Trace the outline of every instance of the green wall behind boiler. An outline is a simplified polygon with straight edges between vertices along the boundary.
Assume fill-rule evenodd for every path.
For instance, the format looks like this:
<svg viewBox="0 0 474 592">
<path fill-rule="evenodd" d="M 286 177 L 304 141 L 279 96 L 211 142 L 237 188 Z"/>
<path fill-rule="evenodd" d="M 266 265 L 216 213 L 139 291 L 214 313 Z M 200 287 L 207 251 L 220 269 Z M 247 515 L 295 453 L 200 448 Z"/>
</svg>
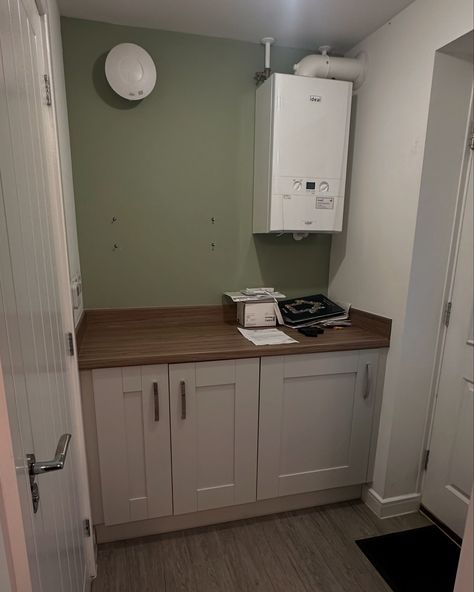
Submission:
<svg viewBox="0 0 474 592">
<path fill-rule="evenodd" d="M 254 72 L 262 68 L 263 50 L 258 44 L 63 18 L 62 28 L 77 218 L 85 303 L 87 308 L 155 306 L 220 303 L 223 291 L 264 284 L 274 286 L 291 295 L 327 290 L 330 236 L 314 235 L 298 243 L 289 236 L 252 235 L 253 144 L 255 92 Z M 128 102 L 115 95 L 106 82 L 104 74 L 105 56 L 112 47 L 121 42 L 132 42 L 143 46 L 152 56 L 157 66 L 158 82 L 154 92 L 142 102 Z M 272 58 L 274 71 L 289 72 L 306 51 L 275 47 Z"/>
</svg>

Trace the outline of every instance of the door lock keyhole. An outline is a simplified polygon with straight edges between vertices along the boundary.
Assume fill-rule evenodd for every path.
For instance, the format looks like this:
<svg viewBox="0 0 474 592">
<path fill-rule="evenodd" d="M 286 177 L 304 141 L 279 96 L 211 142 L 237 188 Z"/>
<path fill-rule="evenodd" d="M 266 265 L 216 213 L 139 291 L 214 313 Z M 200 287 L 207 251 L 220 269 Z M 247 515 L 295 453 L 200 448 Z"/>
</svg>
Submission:
<svg viewBox="0 0 474 592">
<path fill-rule="evenodd" d="M 38 510 L 40 498 L 39 491 L 38 483 L 34 482 L 31 485 L 31 492 L 32 498 L 33 512 L 36 514 Z"/>
</svg>

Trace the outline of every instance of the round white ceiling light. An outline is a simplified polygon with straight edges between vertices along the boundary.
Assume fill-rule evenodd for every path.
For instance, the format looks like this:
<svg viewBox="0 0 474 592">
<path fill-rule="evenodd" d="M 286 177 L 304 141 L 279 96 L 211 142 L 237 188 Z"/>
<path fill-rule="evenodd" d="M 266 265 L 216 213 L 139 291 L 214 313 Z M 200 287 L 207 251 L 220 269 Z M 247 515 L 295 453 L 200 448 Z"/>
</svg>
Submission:
<svg viewBox="0 0 474 592">
<path fill-rule="evenodd" d="M 141 47 L 132 43 L 123 43 L 116 46 L 110 50 L 107 56 L 105 64 L 105 71 L 106 77 L 111 87 L 117 94 L 126 99 L 131 100 L 141 100 L 150 94 L 153 90 L 156 83 L 157 74 L 155 65 L 149 53 Z"/>
</svg>

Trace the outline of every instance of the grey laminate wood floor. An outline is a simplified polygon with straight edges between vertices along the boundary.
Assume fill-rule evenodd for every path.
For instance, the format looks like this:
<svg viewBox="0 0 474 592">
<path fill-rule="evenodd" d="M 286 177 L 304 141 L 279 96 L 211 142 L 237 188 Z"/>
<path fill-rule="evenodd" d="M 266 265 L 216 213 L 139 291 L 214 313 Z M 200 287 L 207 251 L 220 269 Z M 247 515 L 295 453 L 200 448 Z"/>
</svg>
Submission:
<svg viewBox="0 0 474 592">
<path fill-rule="evenodd" d="M 93 586 L 93 592 L 355 592 L 386 592 L 390 590 L 356 545 L 354 539 L 423 526 L 429 523 L 422 515 L 416 514 L 380 521 L 362 502 L 351 502 L 179 532 L 99 546 L 98 561 L 98 577 Z"/>
</svg>

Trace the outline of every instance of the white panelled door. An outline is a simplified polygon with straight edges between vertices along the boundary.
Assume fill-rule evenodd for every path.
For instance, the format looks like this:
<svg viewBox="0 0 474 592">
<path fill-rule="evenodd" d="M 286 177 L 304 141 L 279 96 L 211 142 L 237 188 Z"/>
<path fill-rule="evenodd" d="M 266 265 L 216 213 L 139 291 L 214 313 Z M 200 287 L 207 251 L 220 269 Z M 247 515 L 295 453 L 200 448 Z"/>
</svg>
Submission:
<svg viewBox="0 0 474 592">
<path fill-rule="evenodd" d="M 0 0 L 0 357 L 4 373 L 5 385 L 32 582 L 33 592 L 83 592 L 87 572 L 84 548 L 83 518 L 76 483 L 87 476 L 79 474 L 79 438 L 71 413 L 71 376 L 77 369 L 67 354 L 67 332 L 72 330 L 72 314 L 65 296 L 68 292 L 67 268 L 64 255 L 65 241 L 62 213 L 46 141 L 49 133 L 46 99 L 42 82 L 45 64 L 42 24 L 34 0 Z M 72 433 L 72 442 L 63 470 L 36 475 L 40 498 L 38 509 L 34 514 L 26 454 L 33 453 L 41 460 L 52 460 L 60 435 Z"/>
<path fill-rule="evenodd" d="M 450 321 L 447 331 L 439 382 L 437 399 L 430 444 L 430 454 L 428 467 L 423 486 L 422 504 L 461 537 L 463 534 L 473 479 L 473 450 L 474 384 L 473 380 L 474 350 L 473 309 L 473 254 L 474 250 L 473 233 L 473 170 L 471 156 L 470 171 L 460 235 L 452 296 L 452 307 Z"/>
</svg>

